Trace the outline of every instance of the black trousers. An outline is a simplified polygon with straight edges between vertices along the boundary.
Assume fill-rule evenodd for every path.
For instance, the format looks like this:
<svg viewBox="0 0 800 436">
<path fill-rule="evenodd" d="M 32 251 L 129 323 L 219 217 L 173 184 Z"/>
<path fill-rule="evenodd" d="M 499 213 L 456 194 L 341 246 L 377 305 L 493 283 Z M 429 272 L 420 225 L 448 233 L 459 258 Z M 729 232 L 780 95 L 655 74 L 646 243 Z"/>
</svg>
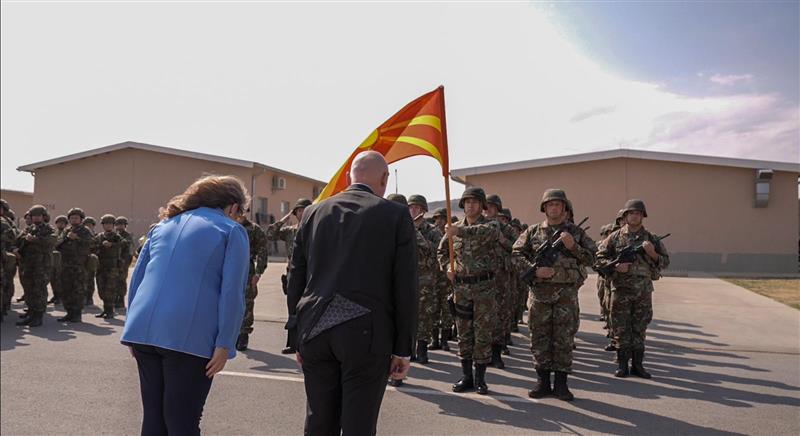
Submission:
<svg viewBox="0 0 800 436">
<path fill-rule="evenodd" d="M 148 345 L 133 344 L 133 348 L 139 372 L 143 409 L 142 436 L 167 435 L 173 436 L 200 435 L 199 425 L 204 405 L 213 381 L 205 376 L 206 366 L 210 359 Z"/>
<path fill-rule="evenodd" d="M 305 424 L 305 434 L 311 436 L 329 435 L 366 436 L 376 435 L 376 425 L 386 385 L 391 358 L 388 354 L 377 355 L 370 352 L 372 337 L 372 318 L 368 315 L 344 323 L 323 332 L 306 343 L 300 343 L 299 351 L 303 359 L 303 369 L 307 399 L 307 414 Z"/>
</svg>

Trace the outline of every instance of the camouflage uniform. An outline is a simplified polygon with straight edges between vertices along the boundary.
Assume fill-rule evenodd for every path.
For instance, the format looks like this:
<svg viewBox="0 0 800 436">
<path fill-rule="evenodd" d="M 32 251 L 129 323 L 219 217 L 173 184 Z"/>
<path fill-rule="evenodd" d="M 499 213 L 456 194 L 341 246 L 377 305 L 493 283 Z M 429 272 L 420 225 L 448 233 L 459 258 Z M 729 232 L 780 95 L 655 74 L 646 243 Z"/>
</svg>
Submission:
<svg viewBox="0 0 800 436">
<path fill-rule="evenodd" d="M 116 228 L 116 231 L 123 240 L 122 250 L 121 259 L 122 257 L 121 273 L 119 278 L 118 291 L 118 295 L 115 302 L 115 309 L 124 309 L 125 305 L 125 299 L 127 292 L 128 285 L 127 282 L 130 266 L 133 260 L 134 250 L 135 245 L 132 234 L 125 229 Z M 123 217 L 117 217 L 115 221 L 115 225 L 128 224 L 127 218 Z"/>
<path fill-rule="evenodd" d="M 55 240 L 55 233 L 53 227 L 44 222 L 29 224 L 18 238 L 17 243 L 20 256 L 20 263 L 27 273 L 21 278 L 24 282 L 23 287 L 26 291 L 25 302 L 29 309 L 28 320 L 18 323 L 19 325 L 30 324 L 38 315 L 39 319 L 37 325 L 41 325 L 41 317 L 46 309 L 48 292 L 47 288 L 51 267 L 51 254 Z M 33 206 L 30 211 L 31 215 L 41 214 L 46 215 L 46 210 L 41 206 Z M 33 239 L 28 240 L 29 236 Z"/>
<path fill-rule="evenodd" d="M 60 304 L 61 302 L 61 273 L 62 269 L 61 254 L 54 246 L 52 253 L 52 265 L 50 279 L 50 285 L 53 292 L 53 296 L 49 303 Z M 56 225 L 55 230 L 55 238 L 57 242 L 63 235 L 65 229 L 59 229 Z M 67 223 L 67 219 L 65 215 L 61 215 L 56 218 L 55 223 L 58 224 L 62 222 L 66 225 Z"/>
<path fill-rule="evenodd" d="M 61 284 L 62 288 L 62 299 L 67 315 L 59 320 L 80 322 L 81 312 L 84 306 L 87 280 L 87 266 L 93 235 L 82 223 L 78 225 L 67 227 L 57 244 L 57 249 L 61 252 L 62 262 Z M 75 210 L 71 210 L 69 216 L 76 214 Z M 74 235 L 75 239 L 71 239 L 70 235 Z"/>
<path fill-rule="evenodd" d="M 448 279 L 446 274 L 441 268 L 437 267 L 436 284 L 435 284 L 437 295 L 437 304 L 439 311 L 436 324 L 437 328 L 441 329 L 442 341 L 442 349 L 449 350 L 448 340 L 452 339 L 452 333 L 451 329 L 454 323 L 454 319 L 447 305 L 447 300 L 453 291 L 452 284 Z M 444 227 L 434 226 L 438 231 L 440 238 L 439 242 L 433 244 L 437 249 L 441 241 L 441 237 L 444 233 Z M 434 217 L 439 216 L 447 217 L 446 209 L 442 208 L 434 212 Z"/>
<path fill-rule="evenodd" d="M 114 229 L 97 234 L 94 238 L 93 248 L 98 259 L 98 267 L 96 276 L 99 295 L 103 302 L 103 311 L 97 317 L 113 318 L 115 305 L 121 292 L 119 288 L 123 265 L 122 254 L 126 242 Z M 115 217 L 108 215 L 104 215 L 101 220 L 102 224 L 114 224 Z M 106 247 L 106 243 L 111 244 Z"/>
<path fill-rule="evenodd" d="M 437 261 L 436 250 L 440 243 L 442 236 L 438 229 L 426 221 L 422 221 L 417 228 L 417 232 L 423 240 L 418 243 L 419 281 L 419 293 L 420 297 L 419 314 L 419 322 L 417 331 L 418 339 L 427 343 L 431 343 L 431 336 L 439 320 L 443 303 L 438 286 L 440 282 L 442 274 Z"/>
<path fill-rule="evenodd" d="M 616 374 L 621 377 L 627 375 L 628 359 L 632 357 L 634 362 L 634 372 L 649 379 L 649 375 L 644 371 L 642 365 L 647 327 L 652 319 L 653 313 L 652 303 L 653 281 L 659 279 L 662 270 L 669 266 L 669 255 L 664 244 L 642 226 L 637 232 L 630 232 L 627 224 L 611 233 L 600 245 L 597 255 L 597 267 L 602 267 L 614 261 L 619 252 L 626 247 L 636 245 L 648 240 L 652 243 L 658 256 L 658 260 L 653 260 L 643 251 L 637 254 L 627 273 L 614 272 L 610 275 L 611 291 L 610 330 L 618 348 L 618 362 L 620 366 Z M 647 216 L 645 211 L 643 217 Z"/>
<path fill-rule="evenodd" d="M 267 267 L 267 238 L 263 228 L 247 220 L 243 224 L 248 234 L 250 254 L 250 265 L 245 297 L 246 308 L 240 333 L 247 335 L 253 332 L 254 314 L 254 303 L 258 293 L 258 288 L 256 283 L 255 287 L 252 282 L 254 275 L 262 275 Z"/>
<path fill-rule="evenodd" d="M 578 326 L 578 289 L 585 279 L 585 267 L 593 264 L 596 245 L 583 229 L 568 221 L 554 226 L 549 225 L 545 221 L 526 229 L 514 243 L 513 256 L 521 272 L 533 269 L 536 251 L 549 240 L 556 242 L 554 236 L 559 230 L 571 234 L 575 241 L 575 245 L 571 251 L 563 247 L 553 266 L 554 274 L 550 279 L 535 278 L 530 282 L 528 323 L 535 368 L 539 377 L 539 385 L 528 394 L 536 398 L 550 394 L 550 371 L 556 372 L 556 394 L 560 399 L 571 400 L 572 396 L 566 385 L 566 375 L 572 371 L 572 364 L 574 339 Z M 544 212 L 546 203 L 555 200 L 566 201 L 566 195 L 560 190 L 549 190 L 544 193 L 540 209 Z"/>
<path fill-rule="evenodd" d="M 92 236 L 90 243 L 90 253 L 87 259 L 86 272 L 86 282 L 84 295 L 85 297 L 85 305 L 92 305 L 96 287 L 96 277 L 99 264 L 99 260 L 96 254 L 97 250 L 95 238 L 97 233 L 94 231 L 92 226 L 97 225 L 93 217 L 87 217 L 84 221 L 84 225 L 90 232 Z"/>
<path fill-rule="evenodd" d="M 3 216 L 0 219 L 0 257 L 0 282 L 2 285 L 2 297 L 0 310 L 4 316 L 10 308 L 11 301 L 14 293 L 14 277 L 16 270 L 17 259 L 13 252 L 16 246 L 17 235 L 15 226 L 12 220 L 5 215 L 9 211 L 8 204 L 2 199 Z"/>
</svg>

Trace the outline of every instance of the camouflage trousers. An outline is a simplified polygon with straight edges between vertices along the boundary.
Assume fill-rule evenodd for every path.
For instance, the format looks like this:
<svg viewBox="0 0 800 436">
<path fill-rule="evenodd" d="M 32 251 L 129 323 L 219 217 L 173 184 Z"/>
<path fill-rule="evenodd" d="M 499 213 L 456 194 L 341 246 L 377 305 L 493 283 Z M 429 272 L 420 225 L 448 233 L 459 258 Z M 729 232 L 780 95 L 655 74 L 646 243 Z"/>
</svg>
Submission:
<svg viewBox="0 0 800 436">
<path fill-rule="evenodd" d="M 439 296 L 435 287 L 431 285 L 420 285 L 419 294 L 417 335 L 417 341 L 424 341 L 430 344 L 432 330 L 434 329 L 442 309 L 440 304 Z"/>
<path fill-rule="evenodd" d="M 13 297 L 15 289 L 14 282 L 14 278 L 16 271 L 16 258 L 13 254 L 7 253 L 3 253 L 3 257 L 0 261 L 0 283 L 2 287 L 2 297 L 0 310 L 5 311 L 9 310 L 11 305 L 11 301 Z"/>
<path fill-rule="evenodd" d="M 248 276 L 247 286 L 245 292 L 245 310 L 241 328 L 240 331 L 241 334 L 249 334 L 253 332 L 254 316 L 254 306 L 255 300 L 258 294 L 258 287 L 252 285 L 252 275 Z"/>
<path fill-rule="evenodd" d="M 517 303 L 516 316 L 515 322 L 522 321 L 524 312 L 528 309 L 528 298 L 530 290 L 528 284 L 519 279 L 517 274 Z"/>
<path fill-rule="evenodd" d="M 91 301 L 94 300 L 93 299 L 96 288 L 95 282 L 98 269 L 99 265 L 99 260 L 97 256 L 93 254 L 90 254 L 87 263 L 85 279 L 86 278 L 84 297 Z"/>
<path fill-rule="evenodd" d="M 100 268 L 96 275 L 98 291 L 99 295 L 103 302 L 104 309 L 113 309 L 116 300 L 119 294 L 119 288 L 121 272 L 120 268 Z"/>
<path fill-rule="evenodd" d="M 116 299 L 115 306 L 120 307 L 125 307 L 125 298 L 127 294 L 128 286 L 128 281 L 129 269 L 132 262 L 125 261 L 122 266 L 119 277 L 119 283 L 117 288 L 118 290 L 118 294 Z"/>
<path fill-rule="evenodd" d="M 610 323 L 610 329 L 613 339 L 620 350 L 644 350 L 644 345 L 647 327 L 653 317 L 652 298 L 652 292 L 645 290 L 638 290 L 623 288 L 616 288 L 611 294 Z"/>
<path fill-rule="evenodd" d="M 25 297 L 25 302 L 28 308 L 33 311 L 45 312 L 48 294 L 47 287 L 49 276 L 49 271 L 41 267 L 29 267 L 25 269 L 26 273 L 21 279 L 22 287 L 26 290 Z"/>
<path fill-rule="evenodd" d="M 478 364 L 485 364 L 491 362 L 491 353 L 492 337 L 497 309 L 497 293 L 494 280 L 486 280 L 473 284 L 455 283 L 454 288 L 454 302 L 457 307 L 472 313 L 471 319 L 457 316 L 455 320 L 458 332 L 459 358 L 463 360 L 471 359 Z"/>
<path fill-rule="evenodd" d="M 62 267 L 61 278 L 61 296 L 64 309 L 68 311 L 82 311 L 85 302 L 86 282 L 87 273 L 85 267 L 70 265 Z"/>
<path fill-rule="evenodd" d="M 507 334 L 510 333 L 515 312 L 515 306 L 517 302 L 516 290 L 513 286 L 510 274 L 506 271 L 500 271 L 495 277 L 497 293 L 497 311 L 496 322 L 493 331 L 492 340 L 493 344 L 503 345 Z"/>
<path fill-rule="evenodd" d="M 578 290 L 575 286 L 559 288 L 552 287 L 544 288 L 538 286 L 530 292 L 528 324 L 531 340 L 531 349 L 534 359 L 535 369 L 570 373 L 572 364 L 574 337 L 577 332 Z"/>
<path fill-rule="evenodd" d="M 52 289 L 54 297 L 60 299 L 61 297 L 61 266 L 55 266 L 51 269 L 50 276 L 50 286 Z"/>
<path fill-rule="evenodd" d="M 607 318 L 609 313 L 608 308 L 606 304 L 607 302 L 606 297 L 606 293 L 611 292 L 608 288 L 608 283 L 604 277 L 598 275 L 597 282 L 597 293 L 602 315 Z"/>
<path fill-rule="evenodd" d="M 444 279 L 437 282 L 436 287 L 439 311 L 436 322 L 435 328 L 447 329 L 452 327 L 454 323 L 453 317 L 449 309 L 447 302 L 448 297 L 452 294 L 452 286 L 448 279 L 447 279 L 445 275 Z"/>
</svg>

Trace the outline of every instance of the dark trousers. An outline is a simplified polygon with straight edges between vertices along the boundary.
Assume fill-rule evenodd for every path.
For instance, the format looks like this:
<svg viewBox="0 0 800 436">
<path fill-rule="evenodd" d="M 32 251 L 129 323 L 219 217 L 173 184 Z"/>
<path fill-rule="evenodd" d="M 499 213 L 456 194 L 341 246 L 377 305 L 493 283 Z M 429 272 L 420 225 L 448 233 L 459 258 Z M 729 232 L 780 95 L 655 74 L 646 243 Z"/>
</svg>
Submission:
<svg viewBox="0 0 800 436">
<path fill-rule="evenodd" d="M 165 435 L 175 436 L 182 435 L 200 435 L 199 425 L 204 405 L 213 381 L 205 376 L 205 368 L 210 359 L 147 345 L 134 344 L 133 347 L 138 367 L 143 408 L 142 436 Z"/>
<path fill-rule="evenodd" d="M 306 343 L 301 343 L 299 351 L 303 359 L 303 369 L 307 399 L 307 414 L 304 433 L 311 436 L 328 435 L 376 435 L 376 425 L 389 371 L 391 356 L 386 354 L 371 354 L 370 349 L 372 338 L 372 324 L 370 316 L 364 316 L 336 326 L 318 335 Z"/>
</svg>

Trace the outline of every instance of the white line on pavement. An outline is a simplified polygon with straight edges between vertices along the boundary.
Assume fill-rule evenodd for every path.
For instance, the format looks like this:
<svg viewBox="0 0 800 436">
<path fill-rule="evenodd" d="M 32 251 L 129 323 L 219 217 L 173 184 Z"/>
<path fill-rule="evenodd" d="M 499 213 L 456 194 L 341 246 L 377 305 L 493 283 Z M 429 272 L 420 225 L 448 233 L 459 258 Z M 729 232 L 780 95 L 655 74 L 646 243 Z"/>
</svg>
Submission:
<svg viewBox="0 0 800 436">
<path fill-rule="evenodd" d="M 398 388 L 387 386 L 387 391 L 393 391 L 410 394 L 418 394 L 436 396 L 452 396 L 460 398 L 467 398 L 477 400 L 493 400 L 499 402 L 530 403 L 538 403 L 539 401 L 535 399 L 511 396 L 507 395 L 482 395 L 471 393 L 461 393 L 447 392 L 430 389 L 421 389 L 409 387 L 404 387 Z M 222 371 L 217 374 L 232 376 L 296 382 L 304 382 L 303 378 L 266 374 L 260 374 L 245 372 Z"/>
</svg>

